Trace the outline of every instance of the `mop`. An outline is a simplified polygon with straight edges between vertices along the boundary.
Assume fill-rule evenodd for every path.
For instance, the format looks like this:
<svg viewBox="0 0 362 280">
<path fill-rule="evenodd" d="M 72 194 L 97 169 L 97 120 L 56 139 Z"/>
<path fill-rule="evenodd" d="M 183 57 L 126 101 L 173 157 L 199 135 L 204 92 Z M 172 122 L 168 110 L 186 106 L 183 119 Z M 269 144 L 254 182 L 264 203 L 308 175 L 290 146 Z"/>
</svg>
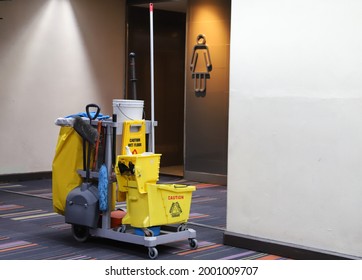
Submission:
<svg viewBox="0 0 362 280">
<path fill-rule="evenodd" d="M 153 3 L 149 3 L 150 17 L 150 62 L 151 68 L 150 66 L 151 78 L 151 152 L 155 154 L 155 123 L 154 118 L 155 120 L 154 113 L 154 48 L 153 27 Z"/>
<path fill-rule="evenodd" d="M 100 211 L 107 211 L 108 209 L 108 178 L 107 169 L 105 164 L 103 164 L 100 169 L 99 172 L 98 184 L 99 200 L 99 207 Z"/>
</svg>

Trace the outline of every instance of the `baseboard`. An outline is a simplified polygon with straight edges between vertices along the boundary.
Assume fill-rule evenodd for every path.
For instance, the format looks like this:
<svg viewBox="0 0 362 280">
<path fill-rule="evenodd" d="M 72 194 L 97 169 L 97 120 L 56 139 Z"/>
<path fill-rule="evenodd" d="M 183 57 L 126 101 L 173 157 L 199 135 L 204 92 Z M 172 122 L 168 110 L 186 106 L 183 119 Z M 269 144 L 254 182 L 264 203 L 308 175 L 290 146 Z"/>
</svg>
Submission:
<svg viewBox="0 0 362 280">
<path fill-rule="evenodd" d="M 319 250 L 315 250 L 310 248 L 297 246 L 293 244 L 282 243 L 264 239 L 260 238 L 255 238 L 253 237 L 226 231 L 224 234 L 224 244 L 230 246 L 243 248 L 255 251 L 279 256 L 290 259 L 299 260 L 349 260 L 358 259 L 357 257 L 349 256 L 326 251 Z"/>
<path fill-rule="evenodd" d="M 6 174 L 0 175 L 0 182 L 6 182 L 25 181 L 35 180 L 46 179 L 51 179 L 52 177 L 52 172 L 50 171 L 45 171 L 43 172 L 38 172 L 24 173 L 10 174 Z"/>
<path fill-rule="evenodd" d="M 189 180 L 197 181 L 199 182 L 216 184 L 225 185 L 227 184 L 227 175 L 224 175 L 207 173 L 191 171 L 184 170 L 184 179 Z"/>
</svg>

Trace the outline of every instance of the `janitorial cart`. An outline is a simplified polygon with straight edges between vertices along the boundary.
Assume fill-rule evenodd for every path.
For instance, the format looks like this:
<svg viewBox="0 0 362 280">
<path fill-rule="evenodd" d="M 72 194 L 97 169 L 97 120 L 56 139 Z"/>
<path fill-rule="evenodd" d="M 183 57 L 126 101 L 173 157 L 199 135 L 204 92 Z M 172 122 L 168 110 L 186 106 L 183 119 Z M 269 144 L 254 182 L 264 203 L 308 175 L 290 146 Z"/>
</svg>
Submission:
<svg viewBox="0 0 362 280">
<path fill-rule="evenodd" d="M 144 246 L 148 248 L 148 258 L 155 259 L 158 255 L 157 245 L 180 241 L 188 241 L 191 249 L 197 249 L 196 231 L 187 227 L 192 198 L 192 194 L 195 190 L 195 186 L 172 184 L 158 184 L 161 154 L 129 148 L 128 143 L 137 143 L 137 147 L 146 146 L 142 137 L 150 136 L 150 122 L 145 120 L 123 121 L 123 131 L 121 149 L 121 154 L 116 155 L 116 132 L 117 122 L 116 117 L 99 119 L 97 114 L 91 114 L 90 108 L 99 106 L 91 104 L 86 107 L 86 117 L 81 117 L 82 121 L 77 116 L 76 121 L 82 123 L 76 125 L 72 119 L 57 121 L 61 128 L 53 164 L 53 201 L 54 211 L 65 216 L 65 222 L 71 224 L 73 237 L 80 242 L 84 242 L 91 236 L 105 238 Z M 140 138 L 140 129 L 136 130 L 138 137 L 133 137 L 132 131 L 128 131 L 133 125 L 145 128 L 141 131 L 141 140 L 131 140 Z M 117 207 L 118 203 L 123 203 L 123 210 Z"/>
</svg>

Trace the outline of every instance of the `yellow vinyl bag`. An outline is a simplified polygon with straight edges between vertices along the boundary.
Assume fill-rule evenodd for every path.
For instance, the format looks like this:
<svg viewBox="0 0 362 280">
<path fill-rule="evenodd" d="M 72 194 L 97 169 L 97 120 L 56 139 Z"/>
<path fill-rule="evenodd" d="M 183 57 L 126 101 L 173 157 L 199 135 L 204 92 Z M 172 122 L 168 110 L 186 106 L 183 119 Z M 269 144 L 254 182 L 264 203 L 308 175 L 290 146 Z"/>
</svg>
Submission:
<svg viewBox="0 0 362 280">
<path fill-rule="evenodd" d="M 69 192 L 82 183 L 82 178 L 77 172 L 78 169 L 83 169 L 83 143 L 82 139 L 76 131 L 71 127 L 61 127 L 56 147 L 55 156 L 52 165 L 52 185 L 53 205 L 54 211 L 64 216 L 64 212 L 66 203 L 66 198 Z"/>
</svg>

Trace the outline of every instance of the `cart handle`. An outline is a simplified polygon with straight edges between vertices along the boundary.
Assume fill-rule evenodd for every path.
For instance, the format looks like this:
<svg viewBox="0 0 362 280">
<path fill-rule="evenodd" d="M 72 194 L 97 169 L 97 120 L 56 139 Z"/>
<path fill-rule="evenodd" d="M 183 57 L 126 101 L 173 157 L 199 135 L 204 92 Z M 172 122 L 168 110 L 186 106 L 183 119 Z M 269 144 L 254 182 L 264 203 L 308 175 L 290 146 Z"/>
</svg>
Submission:
<svg viewBox="0 0 362 280">
<path fill-rule="evenodd" d="M 160 189 L 175 192 L 191 192 L 196 190 L 195 186 L 181 185 L 175 184 L 171 185 L 173 188 L 174 189 L 170 189 L 170 185 L 167 186 L 168 185 L 157 184 L 158 189 Z"/>
<path fill-rule="evenodd" d="M 100 107 L 96 104 L 88 104 L 86 107 L 86 111 L 87 115 L 90 120 L 95 120 L 98 116 L 100 112 Z M 90 108 L 95 108 L 96 110 L 96 111 L 93 117 L 91 115 Z"/>
</svg>

